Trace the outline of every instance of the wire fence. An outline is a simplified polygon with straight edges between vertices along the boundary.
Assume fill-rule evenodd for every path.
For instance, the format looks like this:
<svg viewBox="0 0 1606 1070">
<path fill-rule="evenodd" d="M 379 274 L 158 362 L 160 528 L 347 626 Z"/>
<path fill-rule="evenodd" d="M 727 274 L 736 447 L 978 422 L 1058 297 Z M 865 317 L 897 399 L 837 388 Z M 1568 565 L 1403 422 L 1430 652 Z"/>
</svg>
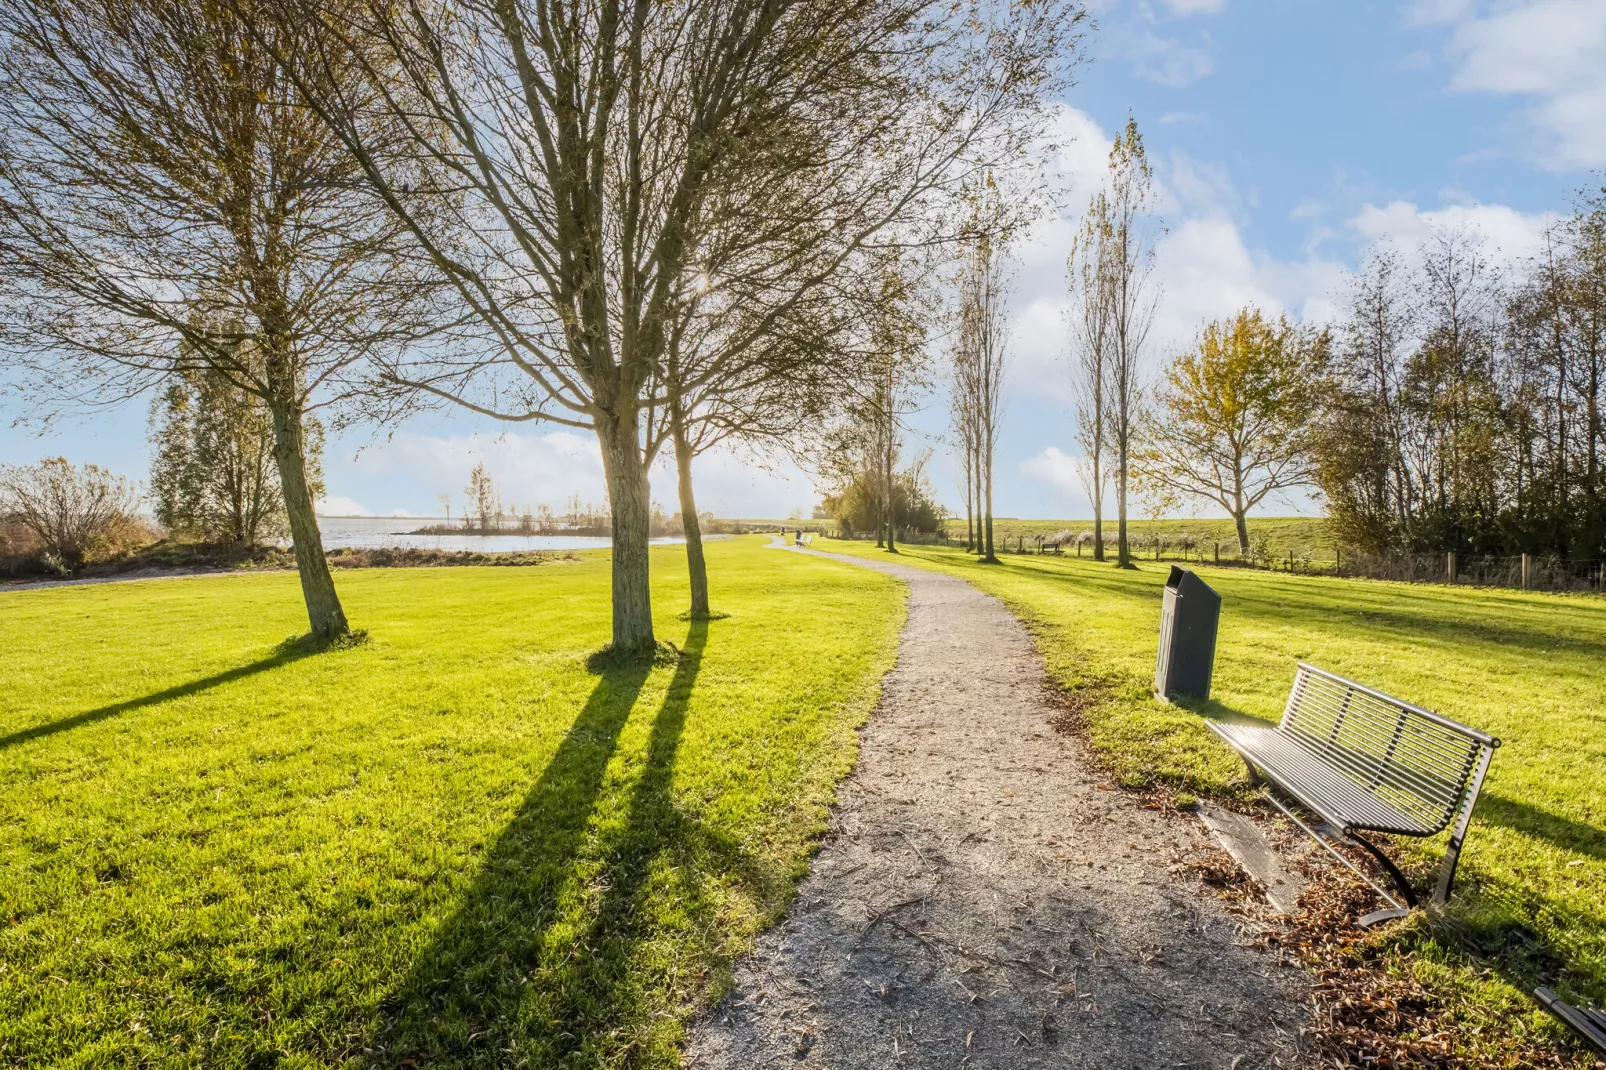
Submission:
<svg viewBox="0 0 1606 1070">
<path fill-rule="evenodd" d="M 1334 571 L 1343 576 L 1486 587 L 1565 592 L 1601 592 L 1606 589 L 1606 560 L 1563 558 L 1557 555 L 1467 555 L 1447 553 L 1405 553 L 1377 556 L 1341 555 Z"/>
</svg>

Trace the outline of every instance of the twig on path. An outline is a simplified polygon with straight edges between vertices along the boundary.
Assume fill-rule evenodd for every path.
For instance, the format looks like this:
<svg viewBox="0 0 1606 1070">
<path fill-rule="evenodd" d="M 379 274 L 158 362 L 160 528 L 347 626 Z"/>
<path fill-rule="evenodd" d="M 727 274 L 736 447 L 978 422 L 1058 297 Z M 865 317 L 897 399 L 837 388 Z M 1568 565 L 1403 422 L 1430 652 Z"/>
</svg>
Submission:
<svg viewBox="0 0 1606 1070">
<path fill-rule="evenodd" d="M 857 947 L 876 924 L 891 913 L 906 906 L 924 901 L 925 896 L 921 895 L 894 903 L 873 914 L 854 942 L 853 948 Z"/>
<path fill-rule="evenodd" d="M 903 837 L 922 865 L 930 872 L 936 872 L 910 837 L 904 831 L 900 829 L 898 834 Z"/>
<path fill-rule="evenodd" d="M 1035 964 L 1023 959 L 1001 959 L 982 952 L 968 949 L 958 942 L 934 933 L 922 933 L 911 929 L 895 919 L 889 919 L 889 924 L 929 946 L 935 943 L 946 947 L 961 955 L 983 961 L 1004 968 L 1013 967 L 1030 971 L 1051 979 L 1057 979 L 1055 974 L 1043 970 Z"/>
</svg>

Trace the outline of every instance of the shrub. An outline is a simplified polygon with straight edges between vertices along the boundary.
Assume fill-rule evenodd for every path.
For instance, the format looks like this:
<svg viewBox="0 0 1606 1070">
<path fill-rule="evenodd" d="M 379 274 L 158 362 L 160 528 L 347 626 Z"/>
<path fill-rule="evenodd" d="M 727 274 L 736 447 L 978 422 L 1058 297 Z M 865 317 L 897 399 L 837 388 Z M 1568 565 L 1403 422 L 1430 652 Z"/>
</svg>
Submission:
<svg viewBox="0 0 1606 1070">
<path fill-rule="evenodd" d="M 1250 539 L 1249 559 L 1252 563 L 1264 568 L 1271 568 L 1274 561 L 1274 554 L 1272 550 L 1269 535 L 1263 532 L 1255 535 Z"/>
<path fill-rule="evenodd" d="M 81 567 L 92 555 L 114 549 L 145 534 L 145 527 L 134 514 L 140 495 L 134 483 L 90 463 L 79 468 L 60 457 L 46 459 L 33 466 L 0 466 L 0 515 L 30 532 L 38 540 L 38 549 L 46 562 L 62 572 Z"/>
</svg>

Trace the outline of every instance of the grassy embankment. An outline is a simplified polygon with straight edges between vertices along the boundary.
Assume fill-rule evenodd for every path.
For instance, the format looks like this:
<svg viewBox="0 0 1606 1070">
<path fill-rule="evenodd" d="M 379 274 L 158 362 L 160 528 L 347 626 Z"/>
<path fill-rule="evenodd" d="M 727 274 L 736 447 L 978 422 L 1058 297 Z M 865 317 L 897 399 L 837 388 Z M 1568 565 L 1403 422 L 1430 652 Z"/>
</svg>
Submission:
<svg viewBox="0 0 1606 1070">
<path fill-rule="evenodd" d="M 1184 556 L 1181 541 L 1188 537 L 1196 544 L 1187 555 L 1197 560 L 1211 560 L 1219 542 L 1223 561 L 1239 557 L 1235 524 L 1229 519 L 1133 519 L 1128 521 L 1129 537 L 1138 556 L 1153 558 L 1153 537 L 1158 534 L 1164 542 L 1162 550 L 1166 559 Z M 1248 526 L 1251 540 L 1264 536 L 1273 559 L 1284 562 L 1291 551 L 1297 557 L 1308 556 L 1311 566 L 1332 568 L 1336 550 L 1325 517 L 1250 518 Z M 1093 531 L 1092 520 L 1050 520 L 994 518 L 994 536 L 996 549 L 1015 548 L 1017 538 L 1023 537 L 1029 548 L 1037 536 L 1051 536 L 1064 530 L 1076 534 Z M 964 538 L 963 517 L 948 521 L 950 534 Z M 1116 531 L 1114 522 L 1106 518 L 1103 531 L 1107 542 L 1113 543 Z"/>
<path fill-rule="evenodd" d="M 1276 721 L 1300 658 L 1442 712 L 1503 738 L 1470 832 L 1448 927 L 1419 916 L 1377 938 L 1420 953 L 1412 967 L 1419 979 L 1458 1002 L 1457 1017 L 1445 1023 L 1476 1048 L 1505 1031 L 1557 1030 L 1525 995 L 1540 980 L 1597 1001 L 1606 1000 L 1606 798 L 1600 787 L 1606 770 L 1606 599 L 1339 579 L 1231 569 L 1199 569 L 1224 598 L 1212 701 L 1193 712 L 1151 698 L 1161 588 L 1169 566 L 1146 563 L 1125 572 L 1084 559 L 1008 555 L 999 566 L 982 566 L 957 550 L 905 547 L 904 562 L 957 574 L 1004 599 L 1033 628 L 1054 680 L 1069 690 L 1093 689 L 1086 716 L 1092 743 L 1117 776 L 1130 786 L 1154 785 L 1201 794 L 1236 794 L 1243 766 L 1203 725 L 1202 717 L 1246 716 Z M 871 544 L 821 540 L 817 548 L 884 558 Z M 1443 840 L 1401 845 L 1438 859 Z"/>
<path fill-rule="evenodd" d="M 1129 537 L 1140 556 L 1153 557 L 1153 536 L 1157 534 L 1164 540 L 1163 553 L 1167 560 L 1187 556 L 1195 560 L 1213 559 L 1216 544 L 1220 542 L 1222 561 L 1238 558 L 1236 530 L 1231 519 L 1179 519 L 1151 520 L 1133 519 L 1129 521 Z M 1285 561 L 1291 551 L 1298 558 L 1308 556 L 1310 565 L 1330 568 L 1335 560 L 1335 547 L 1325 517 L 1253 518 L 1248 522 L 1251 539 L 1264 535 L 1271 553 L 1278 562 Z M 1094 529 L 1092 520 L 1054 520 L 1002 518 L 994 519 L 995 548 L 1014 550 L 1017 538 L 1024 538 L 1027 547 L 1033 547 L 1035 538 L 1069 531 L 1074 535 Z M 828 533 L 837 531 L 836 520 L 743 520 L 738 522 L 753 527 L 774 527 Z M 949 538 L 963 541 L 966 524 L 962 516 L 946 520 Z M 1104 527 L 1106 540 L 1113 542 L 1116 536 L 1115 522 L 1107 520 Z M 1195 545 L 1190 551 L 1184 551 L 1180 541 L 1190 536 Z M 1074 546 L 1066 551 L 1075 556 Z"/>
<path fill-rule="evenodd" d="M 895 582 L 839 564 L 767 551 L 750 538 L 708 545 L 716 607 L 732 615 L 702 626 L 676 619 L 688 598 L 680 548 L 653 551 L 658 633 L 683 649 L 676 663 L 588 670 L 587 659 L 608 637 L 608 564 L 602 555 L 527 569 L 380 570 L 342 574 L 341 594 L 367 645 L 314 655 L 280 642 L 306 626 L 294 575 L 277 573 L 0 593 L 0 1064 L 303 1067 L 342 1063 L 527 1066 L 678 1066 L 674 1045 L 688 1010 L 725 983 L 728 963 L 782 907 L 802 869 L 894 649 L 903 596 Z"/>
</svg>

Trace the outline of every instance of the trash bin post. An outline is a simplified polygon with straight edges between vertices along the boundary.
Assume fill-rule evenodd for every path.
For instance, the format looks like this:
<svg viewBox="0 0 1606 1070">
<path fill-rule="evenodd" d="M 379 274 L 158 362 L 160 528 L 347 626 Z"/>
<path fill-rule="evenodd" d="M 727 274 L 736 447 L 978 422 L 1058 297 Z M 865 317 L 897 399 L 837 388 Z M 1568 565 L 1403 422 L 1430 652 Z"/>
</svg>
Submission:
<svg viewBox="0 0 1606 1070">
<path fill-rule="evenodd" d="M 1192 571 L 1174 565 L 1164 589 L 1155 681 L 1155 694 L 1167 701 L 1180 697 L 1207 699 L 1210 693 L 1221 600 L 1219 595 Z"/>
</svg>

